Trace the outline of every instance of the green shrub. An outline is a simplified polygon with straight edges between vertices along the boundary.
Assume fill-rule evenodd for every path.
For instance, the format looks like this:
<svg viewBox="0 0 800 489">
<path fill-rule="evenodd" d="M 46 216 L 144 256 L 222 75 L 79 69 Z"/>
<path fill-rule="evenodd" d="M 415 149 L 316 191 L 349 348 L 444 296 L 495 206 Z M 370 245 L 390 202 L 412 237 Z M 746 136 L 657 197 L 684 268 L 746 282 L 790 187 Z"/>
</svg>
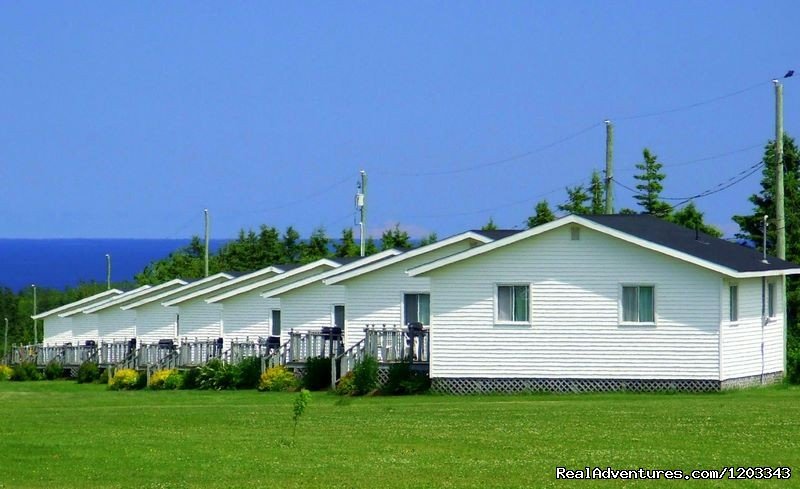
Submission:
<svg viewBox="0 0 800 489">
<path fill-rule="evenodd" d="M 181 388 L 183 381 L 183 377 L 181 373 L 175 369 L 165 369 L 154 372 L 150 377 L 150 381 L 149 388 L 156 390 L 175 390 Z"/>
<path fill-rule="evenodd" d="M 299 381 L 295 375 L 282 366 L 276 366 L 266 370 L 260 377 L 258 388 L 261 391 L 294 391 L 299 385 Z"/>
<path fill-rule="evenodd" d="M 6 365 L 0 365 L 0 381 L 6 381 L 11 379 L 13 373 L 13 369 L 10 367 Z"/>
<path fill-rule="evenodd" d="M 353 370 L 353 379 L 354 393 L 357 395 L 365 395 L 375 390 L 378 385 L 378 363 L 376 359 L 370 355 L 366 355 L 363 359 L 357 362 Z"/>
<path fill-rule="evenodd" d="M 102 369 L 98 380 L 96 381 L 100 384 L 108 384 L 109 382 L 109 370 L 107 369 Z"/>
<path fill-rule="evenodd" d="M 109 388 L 112 390 L 133 390 L 138 388 L 140 380 L 140 376 L 134 369 L 120 369 L 115 372 L 109 384 Z"/>
<path fill-rule="evenodd" d="M 247 357 L 237 365 L 239 372 L 239 382 L 237 387 L 243 389 L 254 389 L 258 387 L 261 374 L 261 359 L 257 357 Z"/>
<path fill-rule="evenodd" d="M 786 379 L 793 384 L 800 384 L 800 339 L 796 339 L 790 338 L 787 346 L 787 366 Z"/>
<path fill-rule="evenodd" d="M 205 365 L 200 367 L 197 381 L 200 389 L 209 389 L 220 390 L 235 389 L 240 380 L 240 371 L 236 365 L 227 364 L 216 358 L 214 358 Z"/>
<path fill-rule="evenodd" d="M 54 380 L 62 378 L 64 374 L 64 370 L 61 364 L 56 362 L 50 361 L 46 366 L 44 370 L 44 377 L 48 380 Z"/>
<path fill-rule="evenodd" d="M 383 393 L 392 395 L 415 394 L 426 392 L 430 389 L 430 379 L 426 374 L 413 370 L 409 361 L 396 364 L 392 364 L 389 369 L 388 374 L 388 380 L 381 390 Z"/>
<path fill-rule="evenodd" d="M 93 362 L 86 361 L 81 364 L 78 370 L 77 375 L 77 383 L 90 383 L 94 382 L 98 380 L 100 376 L 100 372 L 97 363 Z"/>
<path fill-rule="evenodd" d="M 14 366 L 11 378 L 12 381 L 32 381 L 41 380 L 42 376 L 33 362 L 23 362 Z"/>
<path fill-rule="evenodd" d="M 352 371 L 345 375 L 340 378 L 335 388 L 335 392 L 340 395 L 347 396 L 354 395 L 355 393 L 354 375 Z"/>
<path fill-rule="evenodd" d="M 308 359 L 305 365 L 305 370 L 302 381 L 303 387 L 310 390 L 323 390 L 329 388 L 331 381 L 331 362 L 330 358 L 324 358 L 319 357 Z"/>
<path fill-rule="evenodd" d="M 184 372 L 183 376 L 183 380 L 182 389 L 199 389 L 199 368 L 190 368 Z"/>
</svg>

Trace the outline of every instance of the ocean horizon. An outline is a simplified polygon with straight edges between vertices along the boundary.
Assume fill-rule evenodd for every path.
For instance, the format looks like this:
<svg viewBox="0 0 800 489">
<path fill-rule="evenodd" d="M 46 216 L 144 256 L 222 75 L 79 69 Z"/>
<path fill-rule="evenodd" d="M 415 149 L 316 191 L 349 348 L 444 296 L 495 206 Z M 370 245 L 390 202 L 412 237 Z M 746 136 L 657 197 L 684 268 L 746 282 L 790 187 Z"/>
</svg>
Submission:
<svg viewBox="0 0 800 489">
<path fill-rule="evenodd" d="M 189 243 L 191 239 L 136 239 L 88 238 L 32 239 L 1 238 L 0 243 L 0 286 L 9 288 L 16 292 L 33 284 L 38 287 L 61 289 L 92 281 L 106 282 L 106 254 L 110 254 L 112 261 L 112 282 L 132 281 L 135 274 L 141 271 L 150 263 L 165 257 Z M 226 239 L 211 239 L 209 248 L 214 251 L 230 240 Z"/>
</svg>

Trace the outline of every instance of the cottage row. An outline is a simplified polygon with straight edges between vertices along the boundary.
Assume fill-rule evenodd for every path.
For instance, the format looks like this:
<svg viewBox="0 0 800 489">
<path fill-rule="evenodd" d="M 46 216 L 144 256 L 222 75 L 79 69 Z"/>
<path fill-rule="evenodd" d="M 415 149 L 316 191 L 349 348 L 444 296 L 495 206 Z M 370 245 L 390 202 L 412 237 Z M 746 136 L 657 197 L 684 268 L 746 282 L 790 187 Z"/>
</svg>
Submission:
<svg viewBox="0 0 800 489">
<path fill-rule="evenodd" d="M 250 347 L 265 355 L 282 355 L 298 363 L 310 356 L 324 355 L 327 341 L 330 356 L 376 354 L 383 363 L 405 356 L 426 364 L 435 389 L 452 392 L 542 390 L 655 389 L 710 390 L 781 379 L 786 359 L 785 276 L 800 273 L 800 266 L 647 215 L 605 215 L 601 216 L 568 216 L 526 231 L 469 231 L 411 251 L 390 250 L 360 259 L 324 259 L 300 266 L 277 265 L 237 277 L 223 273 L 192 282 L 178 279 L 125 292 L 111 290 L 35 316 L 44 321 L 44 346 L 71 345 L 126 344 L 128 353 L 168 345 L 214 344 L 217 353 Z M 336 351 L 329 345 L 342 334 Z"/>
</svg>

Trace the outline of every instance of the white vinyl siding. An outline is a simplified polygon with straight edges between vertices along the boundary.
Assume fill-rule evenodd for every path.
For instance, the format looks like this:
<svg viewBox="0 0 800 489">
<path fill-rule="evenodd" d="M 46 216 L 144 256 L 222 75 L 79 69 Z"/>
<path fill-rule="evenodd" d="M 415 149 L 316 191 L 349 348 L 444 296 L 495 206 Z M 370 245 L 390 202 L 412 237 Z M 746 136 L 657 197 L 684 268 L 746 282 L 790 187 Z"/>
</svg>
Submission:
<svg viewBox="0 0 800 489">
<path fill-rule="evenodd" d="M 89 314 L 79 313 L 72 316 L 72 320 L 74 345 L 83 345 L 88 340 L 98 341 L 98 318 L 96 314 Z"/>
<path fill-rule="evenodd" d="M 280 296 L 281 319 L 282 323 L 281 339 L 282 343 L 289 339 L 289 333 L 293 330 L 298 333 L 332 326 L 332 313 L 334 304 L 344 304 L 344 287 L 340 285 L 326 285 L 318 282 L 288 292 Z"/>
<path fill-rule="evenodd" d="M 580 240 L 571 240 L 571 230 L 566 227 L 526 239 L 495 251 L 431 272 L 431 377 L 705 379 L 719 379 L 720 278 L 715 273 L 586 228 L 581 229 Z M 530 325 L 523 329 L 494 327 L 496 284 L 530 283 L 531 310 Z M 653 285 L 657 296 L 658 325 L 646 328 L 633 328 L 620 324 L 621 284 Z"/>
<path fill-rule="evenodd" d="M 178 336 L 181 341 L 185 338 L 192 341 L 196 339 L 202 341 L 216 339 L 221 337 L 221 328 L 222 304 L 209 304 L 205 302 L 203 298 L 193 299 L 179 305 Z"/>
<path fill-rule="evenodd" d="M 107 342 L 113 342 L 128 341 L 136 336 L 135 326 L 136 318 L 136 313 L 132 310 L 122 310 L 118 307 L 111 307 L 97 312 L 98 334 L 100 341 Z"/>
<path fill-rule="evenodd" d="M 404 327 L 403 306 L 403 292 L 430 293 L 430 277 L 409 277 L 405 271 L 416 266 L 469 249 L 475 244 L 462 241 L 376 270 L 342 283 L 346 288 L 346 319 L 348 327 L 345 337 L 347 348 L 364 338 L 364 328 L 369 325 L 396 327 Z M 431 302 L 436 299 L 431 296 Z"/>
<path fill-rule="evenodd" d="M 223 333 L 226 340 L 249 341 L 257 341 L 261 337 L 267 337 L 270 333 L 271 311 L 280 306 L 280 300 L 275 298 L 266 299 L 260 296 L 260 291 L 256 290 L 236 296 L 221 302 L 223 309 Z"/>
<path fill-rule="evenodd" d="M 723 321 L 721 328 L 721 380 L 731 379 L 762 374 L 762 361 L 763 359 L 763 373 L 783 371 L 784 353 L 784 342 L 782 309 L 778 306 L 783 299 L 779 295 L 779 288 L 775 287 L 776 315 L 768 320 L 762 327 L 762 278 L 752 278 L 737 281 L 738 309 L 738 319 L 734 321 Z M 730 307 L 729 294 L 723 294 L 722 310 L 727 311 Z M 768 299 L 768 288 L 764 292 L 764 298 Z M 762 358 L 762 336 L 764 345 Z"/>
<path fill-rule="evenodd" d="M 48 317 L 43 320 L 43 345 L 61 345 L 73 341 L 72 321 L 72 317 L 60 317 L 54 314 Z"/>
<path fill-rule="evenodd" d="M 136 321 L 137 325 L 137 340 L 139 345 L 148 344 L 154 344 L 163 339 L 170 339 L 177 340 L 177 323 L 178 306 L 172 306 L 166 307 L 156 302 L 143 305 L 134 309 L 137 315 Z"/>
</svg>

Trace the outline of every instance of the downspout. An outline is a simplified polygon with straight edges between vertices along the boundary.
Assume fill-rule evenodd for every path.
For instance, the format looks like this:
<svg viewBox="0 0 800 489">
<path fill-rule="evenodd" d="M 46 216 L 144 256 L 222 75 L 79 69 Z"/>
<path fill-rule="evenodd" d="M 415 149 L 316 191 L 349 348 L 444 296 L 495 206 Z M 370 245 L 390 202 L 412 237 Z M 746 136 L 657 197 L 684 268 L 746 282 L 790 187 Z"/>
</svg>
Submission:
<svg viewBox="0 0 800 489">
<path fill-rule="evenodd" d="M 764 346 L 765 328 L 767 320 L 766 311 L 766 301 L 765 297 L 766 291 L 766 277 L 762 275 L 761 282 L 761 303 L 762 307 L 761 326 L 761 374 L 760 378 L 762 386 L 764 384 L 765 358 Z"/>
</svg>

